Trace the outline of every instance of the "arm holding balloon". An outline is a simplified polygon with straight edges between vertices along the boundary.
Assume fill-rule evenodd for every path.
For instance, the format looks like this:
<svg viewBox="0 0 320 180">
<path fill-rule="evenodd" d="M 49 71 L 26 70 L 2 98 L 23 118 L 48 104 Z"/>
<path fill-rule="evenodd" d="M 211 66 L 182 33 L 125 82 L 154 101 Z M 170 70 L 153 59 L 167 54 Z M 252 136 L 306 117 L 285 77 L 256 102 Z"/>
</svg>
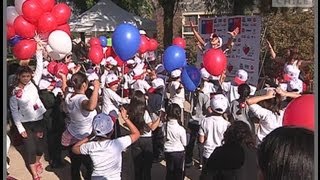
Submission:
<svg viewBox="0 0 320 180">
<path fill-rule="evenodd" d="M 35 73 L 33 77 L 34 83 L 35 81 L 36 85 L 38 85 L 41 79 L 43 70 L 43 56 L 42 51 L 43 47 L 42 45 L 38 43 L 37 45 L 36 58 L 36 68 Z"/>
</svg>

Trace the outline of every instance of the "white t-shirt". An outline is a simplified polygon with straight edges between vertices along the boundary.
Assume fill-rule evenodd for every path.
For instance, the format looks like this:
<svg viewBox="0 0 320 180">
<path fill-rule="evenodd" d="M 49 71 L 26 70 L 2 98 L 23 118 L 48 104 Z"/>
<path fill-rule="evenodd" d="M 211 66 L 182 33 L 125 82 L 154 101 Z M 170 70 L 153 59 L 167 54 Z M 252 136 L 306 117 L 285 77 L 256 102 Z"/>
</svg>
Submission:
<svg viewBox="0 0 320 180">
<path fill-rule="evenodd" d="M 272 131 L 277 128 L 282 126 L 283 117 L 284 113 L 284 110 L 280 110 L 280 115 L 278 115 L 269 110 L 264 108 L 257 104 L 253 104 L 249 106 L 249 108 L 254 115 L 258 118 L 259 118 L 259 125 L 257 131 L 257 136 L 260 141 L 262 141 L 265 136 L 266 136 Z"/>
<path fill-rule="evenodd" d="M 152 123 L 152 120 L 148 111 L 145 111 L 144 115 L 144 119 L 146 124 Z M 151 137 L 152 135 L 152 131 L 151 130 L 149 131 L 144 131 L 144 133 L 139 137 Z"/>
<path fill-rule="evenodd" d="M 135 81 L 132 86 L 133 90 L 136 90 L 134 91 L 138 90 L 142 92 L 144 93 L 142 94 L 146 94 L 146 92 L 152 87 L 144 80 L 139 79 Z"/>
<path fill-rule="evenodd" d="M 186 130 L 181 126 L 179 125 L 177 120 L 173 119 L 170 119 L 165 126 L 164 129 L 166 139 L 167 139 L 164 144 L 164 151 L 167 152 L 176 152 L 183 151 L 186 149 L 184 148 L 187 144 Z"/>
<path fill-rule="evenodd" d="M 184 88 L 181 88 L 180 93 L 177 93 L 177 89 L 178 89 L 181 83 L 178 81 L 172 81 L 169 85 L 168 89 L 169 87 L 170 99 L 171 103 L 175 103 L 179 105 L 181 107 L 179 108 L 184 108 L 185 95 L 185 91 Z"/>
<path fill-rule="evenodd" d="M 201 122 L 199 131 L 199 135 L 207 137 L 204 143 L 203 157 L 208 158 L 209 158 L 211 154 L 215 149 L 217 147 L 222 145 L 222 142 L 224 133 L 230 124 L 230 123 L 221 116 L 211 116 L 206 118 Z"/>
<path fill-rule="evenodd" d="M 113 140 L 95 141 L 89 142 L 84 144 L 80 146 L 80 150 L 81 154 L 91 155 L 90 156 L 93 162 L 94 169 L 92 175 L 92 177 L 97 176 L 105 178 L 108 180 L 121 180 L 122 153 L 128 146 L 132 144 L 131 137 L 128 135 Z"/>
<path fill-rule="evenodd" d="M 88 111 L 84 109 L 82 109 L 81 105 L 82 101 L 87 100 L 89 99 L 83 94 L 77 94 L 72 97 L 72 93 L 68 93 L 65 99 L 66 105 L 66 106 L 70 120 L 70 122 L 67 126 L 67 128 L 71 135 L 80 140 L 86 137 L 92 133 L 92 122 L 94 117 L 97 113 L 96 110 L 92 111 Z"/>
<path fill-rule="evenodd" d="M 223 82 L 221 86 L 224 91 L 227 92 L 227 96 L 230 103 L 231 102 L 234 100 L 238 99 L 240 96 L 238 92 L 238 86 L 234 85 L 230 82 Z M 254 95 L 256 90 L 256 87 L 249 85 L 250 89 L 250 95 Z"/>
<path fill-rule="evenodd" d="M 216 90 L 213 83 L 212 83 L 205 81 L 204 82 L 204 86 L 202 90 L 204 94 L 208 96 L 209 98 L 210 96 L 211 93 L 215 93 L 216 91 Z"/>
<path fill-rule="evenodd" d="M 130 103 L 130 100 L 127 98 L 122 98 L 115 92 L 109 88 L 104 87 L 103 90 L 103 97 L 102 112 L 108 114 L 112 111 L 115 111 L 118 115 L 119 111 L 119 105 Z"/>
</svg>

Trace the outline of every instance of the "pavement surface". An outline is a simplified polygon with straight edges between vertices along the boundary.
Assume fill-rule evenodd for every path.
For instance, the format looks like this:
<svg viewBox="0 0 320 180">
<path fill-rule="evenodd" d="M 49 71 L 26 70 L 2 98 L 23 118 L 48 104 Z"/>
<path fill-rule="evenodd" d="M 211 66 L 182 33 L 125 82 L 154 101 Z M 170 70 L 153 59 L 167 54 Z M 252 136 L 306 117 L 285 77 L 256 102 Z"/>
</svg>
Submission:
<svg viewBox="0 0 320 180">
<path fill-rule="evenodd" d="M 23 159 L 24 155 L 23 147 L 22 145 L 16 146 L 11 145 L 8 154 L 10 161 L 9 167 L 8 171 L 9 175 L 19 180 L 32 180 L 32 176 L 27 169 Z M 43 166 L 44 170 L 42 174 L 41 173 L 42 180 L 59 180 L 57 179 L 66 180 L 71 180 L 70 171 L 70 160 L 67 155 L 67 151 L 63 151 L 63 155 L 65 162 L 65 167 L 58 169 L 51 169 L 47 160 L 46 153 L 40 160 Z M 161 161 L 160 163 L 154 163 L 152 169 L 152 180 L 164 180 L 166 171 L 165 166 L 165 161 Z M 200 171 L 197 167 L 193 166 L 186 169 L 186 176 L 185 180 L 195 180 L 199 179 Z"/>
</svg>

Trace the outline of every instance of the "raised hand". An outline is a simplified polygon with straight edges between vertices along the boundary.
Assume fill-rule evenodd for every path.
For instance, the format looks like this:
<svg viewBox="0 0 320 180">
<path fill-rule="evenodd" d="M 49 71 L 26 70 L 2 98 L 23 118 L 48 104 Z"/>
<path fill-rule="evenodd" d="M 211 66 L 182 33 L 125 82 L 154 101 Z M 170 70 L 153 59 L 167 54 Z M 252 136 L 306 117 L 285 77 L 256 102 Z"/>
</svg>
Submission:
<svg viewBox="0 0 320 180">
<path fill-rule="evenodd" d="M 228 32 L 228 34 L 230 34 L 234 39 L 239 33 L 239 27 L 236 27 L 232 32 Z"/>
</svg>

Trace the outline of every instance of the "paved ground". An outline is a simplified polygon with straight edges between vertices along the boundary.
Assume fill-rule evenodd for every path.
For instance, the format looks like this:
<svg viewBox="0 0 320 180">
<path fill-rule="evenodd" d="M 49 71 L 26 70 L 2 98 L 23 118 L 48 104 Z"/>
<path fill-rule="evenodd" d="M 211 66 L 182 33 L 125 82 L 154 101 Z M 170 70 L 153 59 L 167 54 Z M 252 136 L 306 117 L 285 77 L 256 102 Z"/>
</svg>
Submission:
<svg viewBox="0 0 320 180">
<path fill-rule="evenodd" d="M 24 163 L 23 156 L 23 145 L 22 147 L 21 145 L 16 147 L 12 146 L 10 147 L 9 151 L 8 156 L 10 159 L 10 166 L 8 171 L 10 175 L 18 179 L 19 180 L 32 180 L 32 176 L 31 175 L 28 171 Z M 65 168 L 52 170 L 48 165 L 48 161 L 44 160 L 47 158 L 43 157 L 41 161 L 45 169 L 43 173 L 42 174 L 42 179 L 45 180 L 55 180 L 59 179 L 64 180 L 69 180 L 71 179 L 70 174 L 70 162 L 69 158 L 65 155 L 65 160 L 66 166 L 64 167 Z M 152 173 L 152 180 L 164 180 L 165 178 L 165 163 L 163 160 L 162 162 L 153 164 Z M 191 179 L 192 180 L 197 180 L 200 174 L 200 169 L 199 171 L 196 167 L 186 168 L 186 176 L 185 180 Z"/>
</svg>

